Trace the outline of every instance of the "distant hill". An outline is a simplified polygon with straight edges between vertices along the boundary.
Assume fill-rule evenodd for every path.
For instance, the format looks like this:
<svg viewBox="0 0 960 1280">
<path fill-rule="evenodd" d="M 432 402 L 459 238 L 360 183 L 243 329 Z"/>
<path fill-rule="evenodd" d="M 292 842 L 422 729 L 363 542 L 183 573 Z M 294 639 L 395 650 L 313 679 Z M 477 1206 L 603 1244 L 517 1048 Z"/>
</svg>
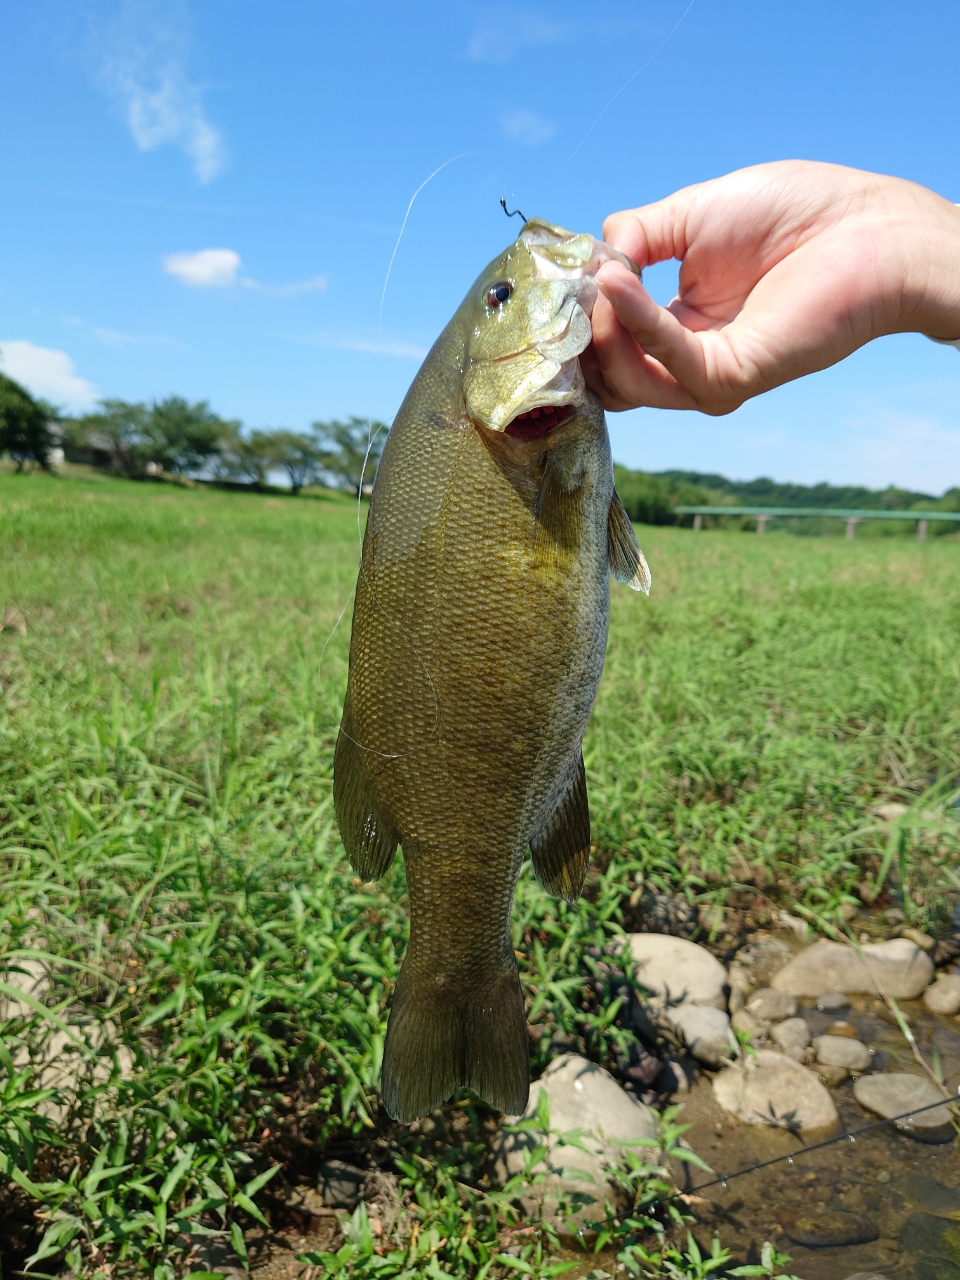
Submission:
<svg viewBox="0 0 960 1280">
<path fill-rule="evenodd" d="M 763 477 L 750 481 L 735 481 L 714 473 L 673 470 L 656 473 L 636 471 L 618 465 L 614 468 L 618 493 L 633 521 L 652 524 L 689 524 L 692 517 L 675 515 L 676 505 L 733 505 L 799 507 L 829 507 L 892 510 L 922 509 L 960 511 L 960 488 L 949 489 L 941 498 L 925 493 L 890 486 L 882 490 L 873 490 L 863 486 L 837 486 L 821 483 L 812 486 L 779 482 Z M 830 525 L 830 521 L 814 520 L 804 526 L 804 532 L 818 532 L 821 524 Z M 723 517 L 724 522 L 735 523 L 741 518 Z M 803 522 L 798 520 L 789 522 L 798 526 Z M 886 528 L 887 522 L 876 522 Z"/>
</svg>

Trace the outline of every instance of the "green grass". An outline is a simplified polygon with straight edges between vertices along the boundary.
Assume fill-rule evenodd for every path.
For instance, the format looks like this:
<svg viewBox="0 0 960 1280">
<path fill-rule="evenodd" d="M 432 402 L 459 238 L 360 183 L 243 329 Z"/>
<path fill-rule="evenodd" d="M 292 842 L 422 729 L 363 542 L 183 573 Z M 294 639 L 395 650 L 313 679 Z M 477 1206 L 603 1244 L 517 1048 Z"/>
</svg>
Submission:
<svg viewBox="0 0 960 1280">
<path fill-rule="evenodd" d="M 389 1000 L 407 934 L 400 863 L 379 886 L 359 885 L 344 862 L 331 806 L 331 763 L 349 639 L 349 612 L 328 641 L 357 573 L 357 509 L 339 494 L 288 499 L 109 480 L 0 475 L 0 746 L 1 968 L 38 952 L 48 956 L 55 982 L 41 1004 L 0 1025 L 0 1239 L 15 1266 L 47 1235 L 33 1270 L 174 1277 L 205 1232 L 223 1232 L 241 1253 L 261 1214 L 281 1214 L 275 1184 L 330 1155 L 371 1161 L 397 1174 L 404 1208 L 386 1261 L 359 1219 L 336 1267 L 346 1274 L 508 1275 L 502 1232 L 520 1220 L 512 1195 L 491 1196 L 483 1181 L 483 1139 L 496 1117 L 464 1100 L 455 1137 L 431 1143 L 386 1121 L 375 1091 Z M 515 932 L 540 1071 L 559 1031 L 595 1060 L 614 1066 L 628 1036 L 617 1024 L 617 979 L 604 980 L 596 959 L 626 920 L 640 884 L 682 893 L 709 914 L 717 945 L 734 944 L 762 911 L 784 906 L 830 928 L 859 896 L 891 894 L 922 927 L 941 929 L 960 845 L 950 807 L 960 783 L 960 541 L 856 543 L 640 528 L 655 580 L 651 601 L 614 586 L 608 663 L 585 748 L 597 855 L 586 895 L 576 909 L 546 898 L 527 875 L 517 899 Z M 528 1268 L 548 1275 L 551 1240 L 526 1246 Z M 911 806 L 899 823 L 879 823 L 871 810 L 888 799 Z M 44 1065 L 57 1044 L 59 1072 Z M 642 1203 L 647 1173 L 633 1177 Z"/>
</svg>

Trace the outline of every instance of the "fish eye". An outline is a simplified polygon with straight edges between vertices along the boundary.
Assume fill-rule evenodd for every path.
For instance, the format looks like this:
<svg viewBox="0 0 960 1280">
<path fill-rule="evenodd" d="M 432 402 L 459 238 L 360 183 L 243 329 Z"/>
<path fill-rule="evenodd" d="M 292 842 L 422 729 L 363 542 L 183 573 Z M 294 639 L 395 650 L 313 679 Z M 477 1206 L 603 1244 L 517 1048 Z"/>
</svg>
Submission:
<svg viewBox="0 0 960 1280">
<path fill-rule="evenodd" d="M 509 282 L 501 281 L 489 288 L 486 295 L 486 303 L 489 308 L 494 309 L 499 309 L 508 301 L 513 291 L 513 287 Z"/>
</svg>

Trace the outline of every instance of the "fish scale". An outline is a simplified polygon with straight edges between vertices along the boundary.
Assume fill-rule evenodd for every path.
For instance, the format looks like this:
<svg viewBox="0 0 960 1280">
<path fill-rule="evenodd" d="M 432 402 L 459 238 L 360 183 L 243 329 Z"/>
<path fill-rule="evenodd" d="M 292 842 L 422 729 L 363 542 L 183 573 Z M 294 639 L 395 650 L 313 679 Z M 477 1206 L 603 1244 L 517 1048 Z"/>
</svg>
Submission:
<svg viewBox="0 0 960 1280">
<path fill-rule="evenodd" d="M 556 404 L 557 369 L 568 361 L 571 327 L 545 311 L 537 258 L 524 241 L 530 227 L 540 236 L 547 224 L 527 223 L 520 240 L 482 274 L 418 373 L 388 436 L 372 496 L 355 601 L 348 687 L 335 762 L 334 798 L 343 841 L 359 874 L 370 880 L 383 874 L 402 845 L 410 904 L 410 940 L 393 1000 L 384 1053 L 382 1096 L 388 1113 L 406 1123 L 434 1109 L 462 1085 L 505 1112 L 523 1111 L 528 1093 L 527 1036 L 509 922 L 515 886 L 528 847 L 541 884 L 573 900 L 581 890 L 590 831 L 580 745 L 602 669 L 606 641 L 610 568 L 641 589 L 649 579 L 633 531 L 616 497 L 603 409 L 568 369 L 574 398 L 567 419 L 537 439 L 511 438 L 503 405 L 520 384 L 509 362 L 522 355 L 525 373 L 542 352 L 547 379 L 515 407 L 529 413 L 539 394 Z M 578 307 L 580 282 L 565 263 L 564 285 L 550 294 L 567 315 Z M 508 279 L 513 313 L 508 327 L 487 304 L 493 284 Z M 524 324 L 524 289 L 540 290 Z M 562 245 L 571 234 L 549 227 Z M 550 343 L 564 358 L 551 360 Z"/>
</svg>

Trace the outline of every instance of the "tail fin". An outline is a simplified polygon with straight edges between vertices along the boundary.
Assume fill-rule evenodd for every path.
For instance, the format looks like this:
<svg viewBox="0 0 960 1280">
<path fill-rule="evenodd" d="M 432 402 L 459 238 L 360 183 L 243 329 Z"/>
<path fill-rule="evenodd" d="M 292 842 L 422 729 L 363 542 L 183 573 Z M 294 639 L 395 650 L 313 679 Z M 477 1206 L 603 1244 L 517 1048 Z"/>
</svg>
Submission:
<svg viewBox="0 0 960 1280">
<path fill-rule="evenodd" d="M 438 1108 L 460 1086 L 469 1087 L 490 1105 L 507 1114 L 521 1114 L 526 1108 L 529 1090 L 529 1056 L 522 996 L 515 968 L 501 970 L 484 988 L 483 995 L 461 1005 L 446 1000 L 440 1005 L 435 990 L 422 990 L 401 971 L 391 1011 L 384 1051 L 381 1092 L 384 1105 L 390 1116 L 406 1125 Z"/>
</svg>

